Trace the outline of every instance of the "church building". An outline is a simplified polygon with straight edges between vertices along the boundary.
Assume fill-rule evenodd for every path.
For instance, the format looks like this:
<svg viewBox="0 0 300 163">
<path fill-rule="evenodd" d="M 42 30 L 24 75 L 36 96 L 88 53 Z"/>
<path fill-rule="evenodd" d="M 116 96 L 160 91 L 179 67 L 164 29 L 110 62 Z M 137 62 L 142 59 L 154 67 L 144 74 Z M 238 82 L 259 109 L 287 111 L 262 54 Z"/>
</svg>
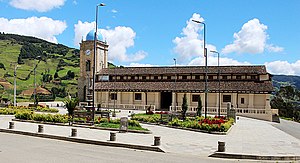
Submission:
<svg viewBox="0 0 300 163">
<path fill-rule="evenodd" d="M 203 109 L 202 113 L 204 113 L 205 76 L 206 72 L 204 66 L 180 66 L 158 67 L 128 67 L 108 68 L 107 61 L 108 44 L 100 37 L 96 42 L 96 66 L 95 73 L 96 77 L 95 84 L 95 106 L 100 106 L 103 108 L 132 109 L 145 110 L 149 108 L 153 110 L 176 111 L 180 112 L 184 94 L 186 95 L 188 103 L 188 112 L 196 112 L 198 99 L 201 98 Z M 270 97 L 273 90 L 271 76 L 266 70 L 264 65 L 258 66 L 208 66 L 207 76 L 208 86 L 207 114 L 217 115 L 219 106 L 221 115 L 225 115 L 227 110 L 225 106 L 230 102 L 238 115 L 271 121 L 274 113 L 270 105 Z M 92 65 L 94 62 L 94 33 L 90 32 L 87 36 L 85 41 L 80 44 L 80 77 L 78 83 L 79 86 L 78 93 L 81 102 L 87 101 L 87 92 L 92 89 L 91 82 L 93 77 L 92 70 Z"/>
</svg>

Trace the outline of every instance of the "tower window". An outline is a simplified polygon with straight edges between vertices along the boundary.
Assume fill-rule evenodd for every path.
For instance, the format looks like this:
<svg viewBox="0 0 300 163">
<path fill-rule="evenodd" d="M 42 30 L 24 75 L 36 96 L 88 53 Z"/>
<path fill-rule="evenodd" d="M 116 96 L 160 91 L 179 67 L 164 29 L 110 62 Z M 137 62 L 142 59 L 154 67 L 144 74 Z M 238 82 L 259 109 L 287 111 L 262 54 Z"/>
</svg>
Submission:
<svg viewBox="0 0 300 163">
<path fill-rule="evenodd" d="M 86 62 L 86 71 L 91 71 L 91 62 L 92 61 L 88 60 Z"/>
</svg>

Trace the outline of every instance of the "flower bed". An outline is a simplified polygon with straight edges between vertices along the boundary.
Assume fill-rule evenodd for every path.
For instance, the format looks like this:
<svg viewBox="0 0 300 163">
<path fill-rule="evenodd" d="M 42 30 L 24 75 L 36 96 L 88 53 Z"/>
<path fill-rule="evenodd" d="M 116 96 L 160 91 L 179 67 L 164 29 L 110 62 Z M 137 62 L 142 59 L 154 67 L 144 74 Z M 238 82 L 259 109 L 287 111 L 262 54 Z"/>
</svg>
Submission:
<svg viewBox="0 0 300 163">
<path fill-rule="evenodd" d="M 15 114 L 15 118 L 17 119 L 24 120 L 32 120 L 42 122 L 65 123 L 68 123 L 68 117 L 67 115 L 57 114 L 38 114 L 31 111 L 20 111 Z M 107 128 L 119 128 L 120 126 L 120 119 L 111 120 L 107 118 L 104 118 L 96 117 L 94 123 L 95 121 L 95 126 Z M 138 121 L 134 120 L 128 120 L 128 129 L 135 130 L 149 131 L 147 130 L 149 129 L 142 128 Z M 86 123 L 84 122 L 87 122 L 86 118 L 74 118 L 74 121 Z"/>
<path fill-rule="evenodd" d="M 114 128 L 119 128 L 120 126 L 120 119 L 111 120 L 107 118 L 102 118 L 98 117 L 98 118 L 95 122 L 95 126 L 99 127 Z M 132 130 L 136 130 L 149 131 L 148 129 L 142 128 L 138 121 L 134 120 L 128 120 L 128 129 Z"/>
<path fill-rule="evenodd" d="M 68 121 L 68 117 L 67 115 L 57 114 L 38 114 L 31 111 L 20 111 L 16 113 L 15 116 L 16 119 L 27 120 L 31 120 L 45 122 L 63 123 L 67 123 Z"/>
<path fill-rule="evenodd" d="M 209 132 L 215 131 L 216 132 L 227 132 L 234 122 L 234 120 L 232 119 L 227 119 L 223 116 L 219 117 L 215 116 L 217 117 L 209 117 L 205 119 L 204 117 L 188 118 L 184 121 L 177 118 L 174 118 L 166 124 L 169 126 L 174 126 L 193 129 L 202 130 Z M 151 114 L 153 115 L 145 114 L 136 114 L 132 116 L 132 119 L 135 120 L 143 122 L 154 123 L 160 123 L 161 121 L 160 116 L 161 118 L 161 114 L 167 114 L 165 113 L 161 113 L 159 114 Z"/>
</svg>

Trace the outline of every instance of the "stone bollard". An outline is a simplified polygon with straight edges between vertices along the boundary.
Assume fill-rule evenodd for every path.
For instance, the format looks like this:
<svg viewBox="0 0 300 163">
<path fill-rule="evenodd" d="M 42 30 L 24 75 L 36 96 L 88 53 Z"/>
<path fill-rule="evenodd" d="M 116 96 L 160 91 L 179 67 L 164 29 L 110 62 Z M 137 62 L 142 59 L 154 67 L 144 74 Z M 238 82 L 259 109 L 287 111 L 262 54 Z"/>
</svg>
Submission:
<svg viewBox="0 0 300 163">
<path fill-rule="evenodd" d="M 9 122 L 9 129 L 14 129 L 14 122 Z"/>
<path fill-rule="evenodd" d="M 114 132 L 110 132 L 110 141 L 116 141 L 116 133 Z"/>
<path fill-rule="evenodd" d="M 77 129 L 73 128 L 71 130 L 71 137 L 76 137 L 77 135 Z"/>
<path fill-rule="evenodd" d="M 42 125 L 38 125 L 38 133 L 43 133 L 44 131 L 44 126 Z"/>
<path fill-rule="evenodd" d="M 154 136 L 154 146 L 160 146 L 161 143 L 160 142 L 161 137 L 159 136 Z"/>
<path fill-rule="evenodd" d="M 218 141 L 218 152 L 225 152 L 225 142 Z"/>
</svg>

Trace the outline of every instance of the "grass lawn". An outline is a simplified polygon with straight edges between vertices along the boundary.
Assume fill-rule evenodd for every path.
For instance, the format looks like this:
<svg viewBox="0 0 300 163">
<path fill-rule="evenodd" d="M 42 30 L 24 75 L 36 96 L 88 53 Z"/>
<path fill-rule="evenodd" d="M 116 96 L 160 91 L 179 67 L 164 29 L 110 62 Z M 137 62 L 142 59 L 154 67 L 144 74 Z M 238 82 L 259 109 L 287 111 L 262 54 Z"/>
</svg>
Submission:
<svg viewBox="0 0 300 163">
<path fill-rule="evenodd" d="M 120 124 L 110 123 L 102 123 L 94 125 L 98 127 L 113 128 L 120 128 Z M 148 131 L 150 130 L 141 127 L 133 126 L 128 126 L 128 129 L 133 130 Z"/>
</svg>

